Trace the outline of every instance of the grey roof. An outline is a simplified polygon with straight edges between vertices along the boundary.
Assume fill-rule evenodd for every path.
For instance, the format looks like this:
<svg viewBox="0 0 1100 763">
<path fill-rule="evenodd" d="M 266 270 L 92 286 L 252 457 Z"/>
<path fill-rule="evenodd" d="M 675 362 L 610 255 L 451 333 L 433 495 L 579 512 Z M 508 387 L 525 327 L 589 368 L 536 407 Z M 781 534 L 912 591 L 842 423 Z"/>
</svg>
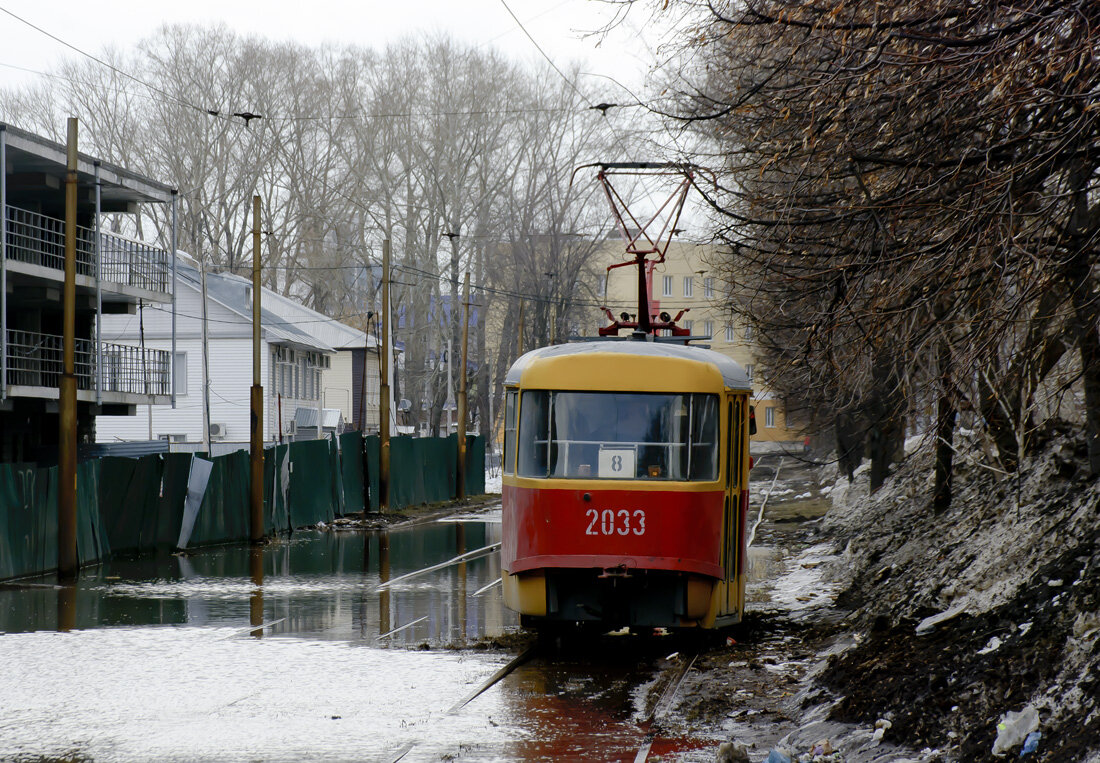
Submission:
<svg viewBox="0 0 1100 763">
<path fill-rule="evenodd" d="M 528 352 L 515 361 L 505 376 L 505 384 L 518 385 L 524 372 L 535 363 L 542 359 L 572 355 L 581 355 L 591 353 L 609 353 L 690 360 L 715 366 L 722 376 L 724 384 L 729 388 L 751 391 L 752 385 L 745 370 L 731 358 L 715 351 L 674 343 L 627 340 L 609 340 L 555 345 L 541 348 Z"/>
<path fill-rule="evenodd" d="M 297 323 L 274 313 L 264 306 L 264 299 L 274 293 L 264 287 L 261 297 L 261 328 L 269 342 L 275 344 L 285 344 L 306 349 L 332 353 L 335 349 L 316 338 Z M 252 314 L 251 285 L 249 281 L 236 275 L 225 273 L 214 273 L 207 271 L 207 290 L 209 297 L 234 312 L 249 320 Z M 200 274 L 197 268 L 184 262 L 181 258 L 177 258 L 177 276 L 196 289 L 200 289 Z"/>
<path fill-rule="evenodd" d="M 314 310 L 288 297 L 264 290 L 265 308 L 283 317 L 286 321 L 290 321 L 319 340 L 338 350 L 368 348 L 377 346 L 377 340 L 364 332 Z"/>
</svg>

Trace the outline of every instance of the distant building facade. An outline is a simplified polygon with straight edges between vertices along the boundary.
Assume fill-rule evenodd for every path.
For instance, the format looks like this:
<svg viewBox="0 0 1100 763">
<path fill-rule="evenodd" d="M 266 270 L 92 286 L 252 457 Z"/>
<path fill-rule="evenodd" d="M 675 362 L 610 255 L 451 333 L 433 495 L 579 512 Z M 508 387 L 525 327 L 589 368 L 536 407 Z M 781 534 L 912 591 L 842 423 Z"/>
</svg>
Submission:
<svg viewBox="0 0 1100 763">
<path fill-rule="evenodd" d="M 746 369 L 754 387 L 753 403 L 755 407 L 757 427 L 756 442 L 795 442 L 804 439 L 798 427 L 789 425 L 782 401 L 775 397 L 756 372 L 757 347 L 750 326 L 736 321 L 727 306 L 726 286 L 710 265 L 719 252 L 712 246 L 675 242 L 669 246 L 665 262 L 654 267 L 647 284 L 652 313 L 667 312 L 674 318 L 680 310 L 687 309 L 680 321 L 681 326 L 690 330 L 693 335 L 711 338 L 696 341 L 732 358 Z M 638 278 L 636 267 L 618 268 L 607 273 L 603 267 L 628 260 L 620 240 L 612 239 L 600 251 L 601 268 L 596 286 L 597 297 L 617 316 L 622 312 L 637 313 Z M 591 328 L 592 335 L 609 322 L 603 313 L 598 313 Z"/>
</svg>

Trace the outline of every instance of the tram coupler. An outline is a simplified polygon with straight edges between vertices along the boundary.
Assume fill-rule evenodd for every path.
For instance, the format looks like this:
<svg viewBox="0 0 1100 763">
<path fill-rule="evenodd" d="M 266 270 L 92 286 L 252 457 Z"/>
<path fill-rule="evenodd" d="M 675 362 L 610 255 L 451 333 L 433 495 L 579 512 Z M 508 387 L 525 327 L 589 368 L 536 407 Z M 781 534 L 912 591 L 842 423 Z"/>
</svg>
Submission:
<svg viewBox="0 0 1100 763">
<path fill-rule="evenodd" d="M 598 578 L 602 579 L 613 578 L 623 578 L 623 579 L 632 577 L 631 571 L 624 563 L 615 567 L 608 568 L 604 568 Z"/>
</svg>

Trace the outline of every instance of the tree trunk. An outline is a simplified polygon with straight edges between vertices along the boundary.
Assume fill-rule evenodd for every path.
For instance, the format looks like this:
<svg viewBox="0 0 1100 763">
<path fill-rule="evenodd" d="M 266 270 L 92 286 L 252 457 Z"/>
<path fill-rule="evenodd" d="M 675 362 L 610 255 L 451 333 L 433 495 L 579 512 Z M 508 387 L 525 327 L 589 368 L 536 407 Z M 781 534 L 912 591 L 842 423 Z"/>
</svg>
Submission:
<svg viewBox="0 0 1100 763">
<path fill-rule="evenodd" d="M 935 481 L 932 503 L 935 512 L 942 512 L 949 508 L 952 498 L 953 456 L 953 436 L 956 424 L 957 412 L 951 394 L 945 390 L 941 395 L 938 402 L 934 475 Z"/>
<path fill-rule="evenodd" d="M 880 358 L 876 361 L 873 371 L 873 388 L 868 413 L 868 449 L 871 462 L 870 489 L 873 493 L 882 486 L 889 475 L 889 465 L 894 462 L 898 449 L 898 438 L 904 436 L 903 420 L 904 399 L 900 390 L 900 381 L 892 359 Z"/>
<path fill-rule="evenodd" d="M 835 428 L 839 467 L 851 482 L 853 478 L 855 469 L 859 466 L 862 460 L 863 444 L 863 437 L 851 415 L 847 413 L 837 413 L 835 421 Z"/>
</svg>

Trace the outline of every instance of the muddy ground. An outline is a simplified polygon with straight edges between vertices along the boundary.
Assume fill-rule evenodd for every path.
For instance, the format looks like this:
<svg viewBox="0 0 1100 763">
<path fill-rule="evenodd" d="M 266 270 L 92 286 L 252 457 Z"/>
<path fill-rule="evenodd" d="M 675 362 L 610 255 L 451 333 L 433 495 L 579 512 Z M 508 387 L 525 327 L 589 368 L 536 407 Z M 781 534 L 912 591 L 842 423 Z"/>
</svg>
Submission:
<svg viewBox="0 0 1100 763">
<path fill-rule="evenodd" d="M 1100 483 L 1086 476 L 1083 444 L 1063 431 L 1052 436 L 1042 454 L 1026 463 L 1018 477 L 998 473 L 964 456 L 960 460 L 954 505 L 941 516 L 930 510 L 930 463 L 916 446 L 885 487 L 869 496 L 865 467 L 850 485 L 828 466 L 814 467 L 786 458 L 755 543 L 785 550 L 773 577 L 755 588 L 746 622 L 730 634 L 735 642 L 704 652 L 684 682 L 675 711 L 663 722 L 669 733 L 691 732 L 712 738 L 714 747 L 684 760 L 715 760 L 720 741 L 743 742 L 750 762 L 764 761 L 772 748 L 809 761 L 814 746 L 836 749 L 832 761 L 976 761 L 1001 759 L 992 753 L 1004 715 L 1030 706 L 1037 711 L 1041 740 L 1027 761 L 1100 762 L 1100 725 L 1097 640 L 1100 633 Z M 767 490 L 773 461 L 757 468 L 754 501 Z M 1021 756 L 1021 741 L 1007 747 L 1010 758 Z"/>
</svg>

